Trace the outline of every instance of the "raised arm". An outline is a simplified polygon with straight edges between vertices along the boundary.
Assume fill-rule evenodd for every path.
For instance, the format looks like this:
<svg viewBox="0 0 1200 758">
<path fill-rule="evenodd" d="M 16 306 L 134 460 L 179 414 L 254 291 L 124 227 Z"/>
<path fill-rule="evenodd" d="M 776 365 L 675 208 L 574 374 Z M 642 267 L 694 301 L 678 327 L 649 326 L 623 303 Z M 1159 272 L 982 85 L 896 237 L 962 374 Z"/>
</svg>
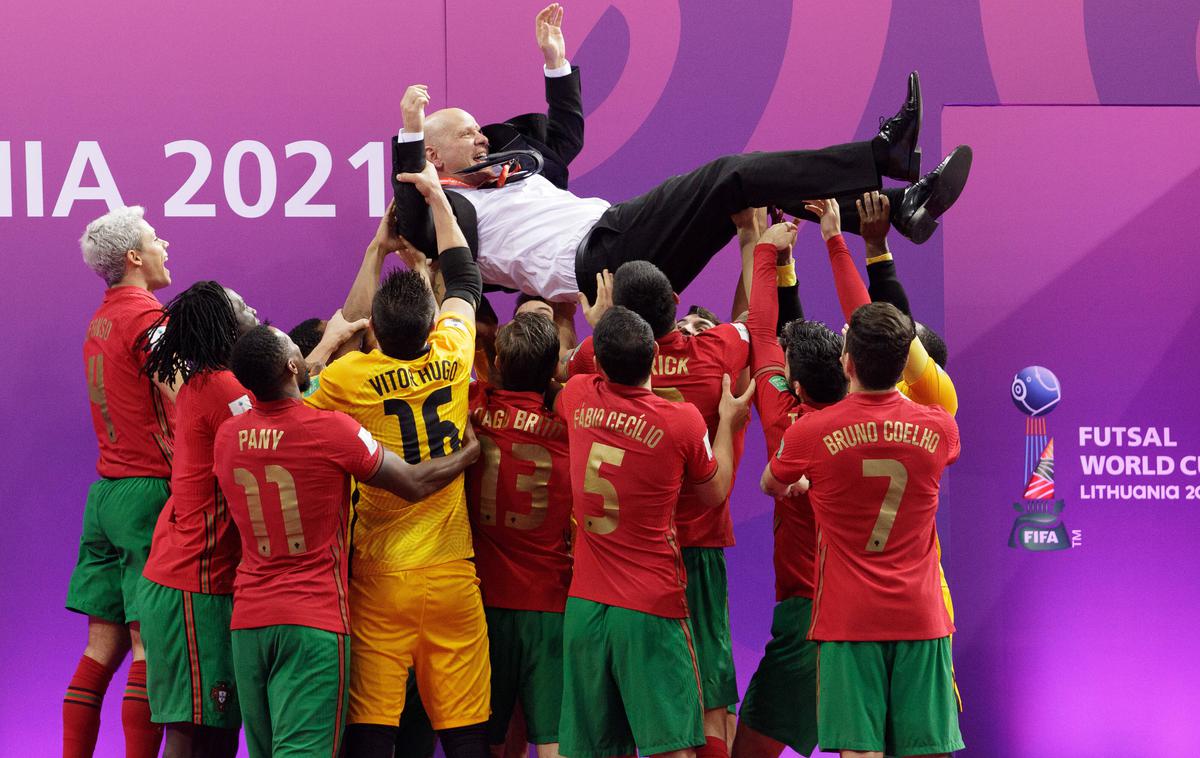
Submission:
<svg viewBox="0 0 1200 758">
<path fill-rule="evenodd" d="M 482 295 L 482 279 L 447 196 L 438 179 L 437 173 L 432 163 L 427 163 L 420 173 L 402 173 L 397 176 L 400 181 L 414 185 L 431 210 L 436 234 L 439 268 L 445 287 L 445 296 L 441 304 L 440 313 L 454 313 L 464 320 L 474 323 L 476 308 Z"/>
<path fill-rule="evenodd" d="M 866 245 L 866 265 L 869 283 L 869 294 L 872 301 L 889 302 L 907 315 L 911 316 L 910 304 L 905 290 L 898 278 L 895 264 L 886 239 L 890 226 L 890 202 L 887 196 L 879 192 L 869 192 L 856 202 L 860 223 L 860 231 Z"/>
<path fill-rule="evenodd" d="M 848 248 L 841 233 L 839 205 L 835 199 L 809 201 L 804 208 L 820 217 L 822 237 L 826 242 L 839 302 L 846 322 L 857 308 L 870 302 L 870 297 L 860 275 L 855 267 Z"/>
<path fill-rule="evenodd" d="M 466 468 L 477 460 L 479 453 L 479 445 L 469 421 L 465 428 L 461 448 L 449 455 L 432 459 L 416 464 L 410 464 L 389 450 L 385 449 L 383 462 L 375 476 L 365 482 L 371 486 L 385 489 L 410 502 L 422 500 L 448 484 Z"/>
<path fill-rule="evenodd" d="M 356 334 L 368 327 L 368 320 L 363 318 L 350 321 L 345 318 L 340 308 L 327 322 L 326 327 L 318 344 L 305 358 L 310 374 L 315 375 L 319 374 L 330 361 L 339 353 L 339 349 Z"/>
<path fill-rule="evenodd" d="M 584 119 L 578 68 L 571 67 L 566 57 L 566 48 L 562 30 L 564 10 L 561 4 L 553 3 L 539 12 L 535 18 L 536 39 L 544 61 L 546 77 L 547 122 L 547 145 L 560 156 L 564 164 L 568 164 L 581 152 L 584 142 Z"/>
</svg>

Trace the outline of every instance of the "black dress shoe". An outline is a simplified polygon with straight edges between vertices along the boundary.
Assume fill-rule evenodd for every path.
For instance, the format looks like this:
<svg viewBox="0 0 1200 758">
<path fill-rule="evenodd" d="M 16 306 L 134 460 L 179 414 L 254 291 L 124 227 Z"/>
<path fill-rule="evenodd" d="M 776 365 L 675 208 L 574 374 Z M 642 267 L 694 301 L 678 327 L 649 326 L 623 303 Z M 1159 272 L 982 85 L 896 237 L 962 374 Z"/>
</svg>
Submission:
<svg viewBox="0 0 1200 758">
<path fill-rule="evenodd" d="M 901 234 L 915 243 L 920 244 L 928 240 L 938 225 L 937 219 L 956 201 L 965 186 L 974 154 L 969 146 L 960 144 L 937 167 L 905 190 L 901 201 L 893 213 L 892 224 Z"/>
<path fill-rule="evenodd" d="M 896 115 L 886 120 L 881 119 L 880 131 L 873 141 L 878 169 L 881 175 L 902 181 L 916 182 L 920 176 L 921 150 L 917 145 L 922 119 L 922 102 L 918 72 L 912 71 L 908 79 L 908 95 L 905 103 Z"/>
</svg>

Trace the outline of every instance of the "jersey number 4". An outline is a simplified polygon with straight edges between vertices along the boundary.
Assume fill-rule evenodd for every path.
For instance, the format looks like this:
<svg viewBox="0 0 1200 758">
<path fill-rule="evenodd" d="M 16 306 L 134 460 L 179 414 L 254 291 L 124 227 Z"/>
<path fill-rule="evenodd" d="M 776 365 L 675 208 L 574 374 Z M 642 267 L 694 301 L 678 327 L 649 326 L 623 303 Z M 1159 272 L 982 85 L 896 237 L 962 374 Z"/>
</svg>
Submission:
<svg viewBox="0 0 1200 758">
<path fill-rule="evenodd" d="M 890 481 L 872 532 L 865 547 L 868 552 L 883 552 L 896 518 L 898 509 L 907 485 L 908 473 L 903 463 L 894 459 L 866 459 L 862 461 L 862 475 L 867 478 L 886 477 Z"/>
</svg>

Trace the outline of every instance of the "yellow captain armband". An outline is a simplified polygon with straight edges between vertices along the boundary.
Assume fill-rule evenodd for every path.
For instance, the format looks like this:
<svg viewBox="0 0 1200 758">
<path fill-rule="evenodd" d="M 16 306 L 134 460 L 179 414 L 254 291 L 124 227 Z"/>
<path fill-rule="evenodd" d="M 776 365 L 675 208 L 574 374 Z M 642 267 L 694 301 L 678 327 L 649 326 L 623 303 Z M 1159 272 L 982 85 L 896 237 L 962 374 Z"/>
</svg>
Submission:
<svg viewBox="0 0 1200 758">
<path fill-rule="evenodd" d="M 795 264 L 794 259 L 789 259 L 788 263 L 782 266 L 776 266 L 776 281 L 777 287 L 789 287 L 797 284 L 797 279 L 795 271 Z"/>
<path fill-rule="evenodd" d="M 866 260 L 866 265 L 870 265 L 876 263 L 893 260 L 893 256 L 889 251 L 880 255 L 872 257 L 868 257 Z"/>
</svg>

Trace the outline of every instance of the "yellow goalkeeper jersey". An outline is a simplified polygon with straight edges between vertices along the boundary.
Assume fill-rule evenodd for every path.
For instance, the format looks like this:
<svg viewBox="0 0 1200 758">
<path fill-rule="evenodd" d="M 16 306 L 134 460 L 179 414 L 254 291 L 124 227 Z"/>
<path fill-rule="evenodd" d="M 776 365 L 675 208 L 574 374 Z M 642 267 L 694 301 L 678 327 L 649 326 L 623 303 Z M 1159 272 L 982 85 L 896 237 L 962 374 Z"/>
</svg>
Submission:
<svg viewBox="0 0 1200 758">
<path fill-rule="evenodd" d="M 450 312 L 439 317 L 429 337 L 427 352 L 414 360 L 397 360 L 377 350 L 367 353 L 350 353 L 331 364 L 320 374 L 317 389 L 304 400 L 316 408 L 341 411 L 353 417 L 386 447 L 412 464 L 449 454 L 459 448 L 468 416 L 468 390 L 475 349 L 473 324 Z M 411 502 L 382 489 L 359 483 L 360 495 L 355 511 L 352 539 L 355 574 L 365 575 L 423 568 L 474 556 L 461 473 L 449 484 L 420 502 Z"/>
</svg>

